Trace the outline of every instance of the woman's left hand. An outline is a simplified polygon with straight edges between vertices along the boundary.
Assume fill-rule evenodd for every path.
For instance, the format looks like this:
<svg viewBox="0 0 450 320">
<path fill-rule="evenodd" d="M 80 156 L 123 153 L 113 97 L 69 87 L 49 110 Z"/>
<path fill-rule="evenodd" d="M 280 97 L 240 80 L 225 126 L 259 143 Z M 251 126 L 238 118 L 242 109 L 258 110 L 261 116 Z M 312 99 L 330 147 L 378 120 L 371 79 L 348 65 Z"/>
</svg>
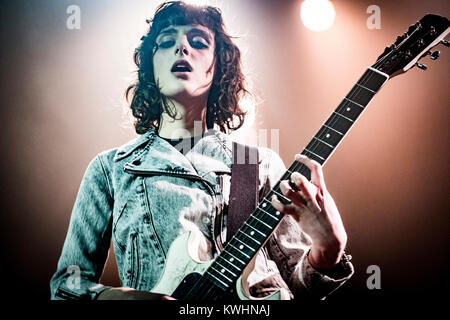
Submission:
<svg viewBox="0 0 450 320">
<path fill-rule="evenodd" d="M 308 167 L 311 172 L 311 181 L 308 181 L 304 176 L 297 172 L 292 173 L 290 182 L 296 185 L 299 191 L 296 191 L 292 188 L 287 180 L 281 181 L 280 188 L 283 195 L 293 202 L 284 206 L 274 195 L 272 198 L 272 205 L 279 211 L 292 216 L 299 224 L 302 230 L 310 236 L 312 240 L 312 245 L 308 257 L 310 262 L 315 268 L 324 270 L 333 268 L 340 260 L 347 241 L 347 236 L 339 212 L 333 199 L 327 190 L 324 179 L 322 167 L 319 163 L 303 155 L 297 154 L 294 158 Z"/>
</svg>

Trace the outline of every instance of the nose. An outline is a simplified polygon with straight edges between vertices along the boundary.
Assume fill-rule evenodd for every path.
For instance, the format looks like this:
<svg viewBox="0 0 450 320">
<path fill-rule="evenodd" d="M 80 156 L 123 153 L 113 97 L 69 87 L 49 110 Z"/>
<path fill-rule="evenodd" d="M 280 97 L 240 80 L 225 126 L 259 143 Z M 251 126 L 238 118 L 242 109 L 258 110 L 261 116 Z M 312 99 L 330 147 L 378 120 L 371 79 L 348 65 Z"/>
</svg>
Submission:
<svg viewBox="0 0 450 320">
<path fill-rule="evenodd" d="M 187 55 L 189 54 L 189 50 L 183 38 L 176 47 L 175 50 L 175 54 L 183 55 Z"/>
<path fill-rule="evenodd" d="M 184 44 L 181 44 L 176 48 L 175 53 L 175 54 L 186 55 L 190 54 L 189 53 L 188 49 L 187 48 Z"/>
</svg>

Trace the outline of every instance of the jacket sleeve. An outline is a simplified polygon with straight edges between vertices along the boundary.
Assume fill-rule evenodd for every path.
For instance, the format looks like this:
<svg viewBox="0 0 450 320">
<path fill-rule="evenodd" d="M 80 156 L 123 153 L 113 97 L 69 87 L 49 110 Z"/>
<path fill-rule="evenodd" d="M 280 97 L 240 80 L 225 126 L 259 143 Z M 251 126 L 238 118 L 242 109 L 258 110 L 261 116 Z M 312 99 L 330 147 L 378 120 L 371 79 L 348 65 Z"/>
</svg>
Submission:
<svg viewBox="0 0 450 320">
<path fill-rule="evenodd" d="M 56 271 L 50 281 L 51 299 L 56 300 L 64 299 L 79 300 L 93 300 L 104 290 L 109 288 L 98 283 L 107 258 L 110 243 L 111 233 L 113 200 L 111 186 L 108 179 L 100 156 L 96 156 L 90 163 L 83 177 L 72 212 L 68 230 Z"/>
<path fill-rule="evenodd" d="M 285 216 L 266 244 L 269 258 L 274 261 L 283 279 L 286 283 L 295 298 L 300 298 L 323 299 L 339 287 L 347 280 L 351 277 L 354 272 L 353 265 L 348 261 L 352 258 L 344 254 L 343 259 L 336 267 L 325 274 L 314 269 L 309 262 L 307 255 L 311 247 L 312 242 L 309 236 L 303 232 L 297 222 L 291 216 Z M 268 150 L 269 155 L 262 162 L 263 167 L 261 169 L 266 172 L 264 186 L 261 192 L 267 194 L 287 170 L 281 158 L 274 151 Z"/>
</svg>

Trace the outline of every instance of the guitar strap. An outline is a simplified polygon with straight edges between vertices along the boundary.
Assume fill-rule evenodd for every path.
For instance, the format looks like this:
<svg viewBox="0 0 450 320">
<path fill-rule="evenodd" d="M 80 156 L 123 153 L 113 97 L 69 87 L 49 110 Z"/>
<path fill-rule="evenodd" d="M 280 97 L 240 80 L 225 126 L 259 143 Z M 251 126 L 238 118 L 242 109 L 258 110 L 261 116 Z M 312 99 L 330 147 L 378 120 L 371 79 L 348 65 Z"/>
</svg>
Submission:
<svg viewBox="0 0 450 320">
<path fill-rule="evenodd" d="M 245 145 L 239 143 L 233 142 L 233 160 L 231 174 L 230 196 L 228 209 L 227 224 L 227 230 L 226 241 L 229 241 L 232 237 L 248 218 L 257 206 L 259 201 L 259 164 L 258 151 L 257 147 Z"/>
</svg>

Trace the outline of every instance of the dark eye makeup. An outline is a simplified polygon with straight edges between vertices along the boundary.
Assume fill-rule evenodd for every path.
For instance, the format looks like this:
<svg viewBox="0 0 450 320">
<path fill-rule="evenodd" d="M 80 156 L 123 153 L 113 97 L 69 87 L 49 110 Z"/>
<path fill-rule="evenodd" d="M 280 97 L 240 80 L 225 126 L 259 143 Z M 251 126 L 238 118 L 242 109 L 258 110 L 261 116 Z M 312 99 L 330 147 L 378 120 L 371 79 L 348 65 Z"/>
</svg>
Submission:
<svg viewBox="0 0 450 320">
<path fill-rule="evenodd" d="M 189 44 L 192 48 L 202 50 L 200 49 L 205 49 L 209 47 L 209 37 L 202 31 L 197 29 L 193 29 L 192 31 L 187 33 L 187 36 Z M 158 44 L 158 48 L 163 49 L 167 49 L 173 47 L 176 43 L 176 38 L 171 34 L 175 33 L 172 30 L 170 35 L 167 34 L 162 36 Z M 173 29 L 168 29 L 171 30 Z"/>
</svg>

